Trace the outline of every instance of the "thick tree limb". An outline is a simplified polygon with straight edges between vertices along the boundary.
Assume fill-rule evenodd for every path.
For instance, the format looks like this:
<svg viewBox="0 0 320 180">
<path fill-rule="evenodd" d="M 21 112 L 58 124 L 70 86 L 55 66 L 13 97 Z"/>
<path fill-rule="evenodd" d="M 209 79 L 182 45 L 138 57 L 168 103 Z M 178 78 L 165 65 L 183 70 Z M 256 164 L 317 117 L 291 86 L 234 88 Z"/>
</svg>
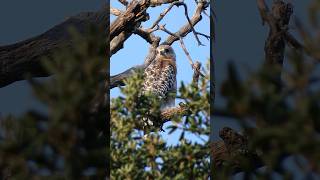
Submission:
<svg viewBox="0 0 320 180">
<path fill-rule="evenodd" d="M 123 31 L 125 32 L 122 32 L 117 36 L 111 40 L 110 45 L 110 54 L 111 56 L 121 49 L 123 48 L 124 44 L 124 43 L 132 34 L 133 33 L 129 32 Z"/>
<path fill-rule="evenodd" d="M 285 47 L 287 42 L 288 37 L 290 37 L 290 42 L 293 42 L 293 36 L 288 34 L 288 26 L 291 16 L 293 12 L 293 8 L 290 3 L 286 3 L 281 0 L 277 0 L 273 3 L 271 11 L 269 9 L 266 4 L 264 0 L 257 0 L 258 7 L 264 25 L 265 21 L 269 26 L 269 33 L 267 39 L 265 43 L 265 58 L 267 63 L 281 66 L 282 67 L 284 56 Z"/>
<path fill-rule="evenodd" d="M 191 112 L 187 104 L 185 104 L 181 102 L 180 104 L 179 102 L 179 106 L 171 108 L 166 109 L 161 112 L 161 119 L 163 120 L 162 124 L 168 121 L 177 116 L 185 116 L 191 114 Z M 201 66 L 201 63 L 197 61 L 195 64 L 195 67 L 198 69 L 194 69 L 193 80 L 193 84 L 194 86 L 198 86 L 198 82 L 200 74 L 199 74 Z"/>
<path fill-rule="evenodd" d="M 135 71 L 136 72 L 140 70 L 143 70 L 144 69 L 144 65 L 139 65 L 134 67 L 133 67 L 121 73 L 114 76 L 111 76 L 110 79 L 110 89 L 121 86 L 124 86 L 125 85 L 124 80 L 133 75 Z"/>
<path fill-rule="evenodd" d="M 151 6 L 158 6 L 166 3 L 170 3 L 178 0 L 160 0 L 140 1 L 134 0 L 129 3 L 125 12 L 121 13 L 117 19 L 113 22 L 112 23 L 110 27 L 110 39 L 112 40 L 121 33 L 124 32 L 130 33 L 129 32 L 133 33 L 134 28 L 139 27 L 141 23 L 141 22 L 145 21 L 149 19 L 149 15 L 146 12 L 147 8 Z"/>
<path fill-rule="evenodd" d="M 32 77 L 42 77 L 50 75 L 43 69 L 42 64 L 43 57 L 49 56 L 58 49 L 65 48 L 72 46 L 72 38 L 69 34 L 69 28 L 73 27 L 77 30 L 82 34 L 85 35 L 88 26 L 92 26 L 101 28 L 106 27 L 109 20 L 109 16 L 108 11 L 102 10 L 97 12 L 91 12 L 81 13 L 68 19 L 60 24 L 54 27 L 48 31 L 40 35 L 18 43 L 11 45 L 4 46 L 0 46 L 0 87 L 3 87 L 16 81 L 23 80 L 25 79 L 25 75 L 28 74 Z"/>
<path fill-rule="evenodd" d="M 111 38 L 110 50 L 111 56 L 121 49 L 122 49 L 126 40 L 134 33 L 139 35 L 147 40 L 151 44 L 153 43 L 154 35 L 150 34 L 149 36 L 140 29 L 141 22 L 148 20 L 150 16 L 146 12 L 147 8 L 156 6 L 177 1 L 178 0 L 161 0 L 141 1 L 134 0 L 127 4 L 127 8 L 125 12 L 117 12 L 111 9 L 113 13 L 118 15 L 118 18 L 111 24 L 110 31 L 110 40 Z"/>
<path fill-rule="evenodd" d="M 111 23 L 110 30 L 110 50 L 111 56 L 124 47 L 123 46 L 123 45 L 126 40 L 132 35 L 135 28 L 140 26 L 141 23 L 149 18 L 149 16 L 146 12 L 146 9 L 151 5 L 145 1 L 139 1 L 133 0 L 127 6 L 127 7 L 126 11 L 121 13 L 115 21 Z"/>
<path fill-rule="evenodd" d="M 149 5 L 147 1 L 138 1 L 135 0 L 131 1 L 127 8 L 127 10 L 122 14 L 114 21 L 112 23 L 110 26 L 110 39 L 112 40 L 121 33 L 124 32 L 131 32 L 134 28 L 135 27 L 140 26 L 140 23 L 148 19 L 149 15 L 146 13 L 146 9 L 148 8 L 150 4 Z"/>
</svg>

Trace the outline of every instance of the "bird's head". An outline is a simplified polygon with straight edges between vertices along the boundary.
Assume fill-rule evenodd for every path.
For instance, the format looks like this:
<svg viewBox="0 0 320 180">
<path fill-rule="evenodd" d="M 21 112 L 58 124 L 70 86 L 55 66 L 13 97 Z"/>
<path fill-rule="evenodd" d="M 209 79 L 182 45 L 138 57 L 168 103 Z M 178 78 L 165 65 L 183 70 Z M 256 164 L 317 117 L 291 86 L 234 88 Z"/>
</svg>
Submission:
<svg viewBox="0 0 320 180">
<path fill-rule="evenodd" d="M 172 47 L 168 45 L 161 45 L 157 48 L 157 52 L 159 56 L 164 58 L 169 59 L 175 60 L 176 58 L 175 52 L 174 51 Z"/>
</svg>

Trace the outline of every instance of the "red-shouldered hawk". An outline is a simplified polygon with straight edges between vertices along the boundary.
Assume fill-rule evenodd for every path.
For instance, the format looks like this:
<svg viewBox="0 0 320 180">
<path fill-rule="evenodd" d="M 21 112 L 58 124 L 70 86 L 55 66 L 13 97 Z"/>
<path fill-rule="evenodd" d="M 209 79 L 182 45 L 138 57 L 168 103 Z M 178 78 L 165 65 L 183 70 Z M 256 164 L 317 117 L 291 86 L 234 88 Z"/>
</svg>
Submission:
<svg viewBox="0 0 320 180">
<path fill-rule="evenodd" d="M 175 105 L 175 98 L 177 86 L 176 76 L 177 72 L 176 61 L 176 56 L 174 51 L 172 47 L 168 45 L 160 45 L 157 49 L 157 53 L 155 58 L 148 67 L 144 70 L 144 77 L 143 92 L 149 92 L 159 97 L 161 101 L 161 110 Z"/>
</svg>

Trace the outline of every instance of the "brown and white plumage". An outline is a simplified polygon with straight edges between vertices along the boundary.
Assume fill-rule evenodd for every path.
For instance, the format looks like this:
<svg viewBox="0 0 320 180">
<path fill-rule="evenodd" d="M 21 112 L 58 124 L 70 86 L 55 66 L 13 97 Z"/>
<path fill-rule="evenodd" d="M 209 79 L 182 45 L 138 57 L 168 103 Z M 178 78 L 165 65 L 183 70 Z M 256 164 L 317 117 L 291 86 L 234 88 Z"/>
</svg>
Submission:
<svg viewBox="0 0 320 180">
<path fill-rule="evenodd" d="M 177 86 L 176 75 L 177 71 L 176 64 L 176 57 L 174 51 L 171 46 L 167 45 L 160 45 L 157 49 L 157 54 L 155 58 L 145 70 L 144 73 L 144 77 L 143 92 L 148 92 L 160 97 L 161 101 L 161 109 L 163 109 L 174 106 L 175 102 L 175 97 Z"/>
</svg>

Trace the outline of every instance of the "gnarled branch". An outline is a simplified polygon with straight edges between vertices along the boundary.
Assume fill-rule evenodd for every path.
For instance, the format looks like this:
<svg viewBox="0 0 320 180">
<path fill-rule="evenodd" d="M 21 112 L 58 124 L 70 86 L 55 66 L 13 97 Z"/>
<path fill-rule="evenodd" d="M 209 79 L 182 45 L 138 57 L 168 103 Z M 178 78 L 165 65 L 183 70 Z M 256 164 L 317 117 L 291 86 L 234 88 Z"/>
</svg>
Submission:
<svg viewBox="0 0 320 180">
<path fill-rule="evenodd" d="M 81 13 L 75 16 L 71 17 L 65 21 L 42 34 L 37 36 L 18 43 L 12 45 L 0 46 L 0 87 L 3 87 L 12 83 L 20 80 L 24 80 L 26 73 L 32 77 L 43 77 L 51 75 L 47 73 L 42 66 L 43 58 L 49 56 L 57 50 L 59 49 L 71 47 L 73 45 L 72 38 L 70 35 L 69 30 L 70 27 L 74 27 L 78 31 L 85 37 L 87 30 L 88 26 L 93 26 L 99 28 L 106 28 L 109 20 L 109 16 L 108 11 L 102 10 L 97 12 L 89 12 Z"/>
</svg>

